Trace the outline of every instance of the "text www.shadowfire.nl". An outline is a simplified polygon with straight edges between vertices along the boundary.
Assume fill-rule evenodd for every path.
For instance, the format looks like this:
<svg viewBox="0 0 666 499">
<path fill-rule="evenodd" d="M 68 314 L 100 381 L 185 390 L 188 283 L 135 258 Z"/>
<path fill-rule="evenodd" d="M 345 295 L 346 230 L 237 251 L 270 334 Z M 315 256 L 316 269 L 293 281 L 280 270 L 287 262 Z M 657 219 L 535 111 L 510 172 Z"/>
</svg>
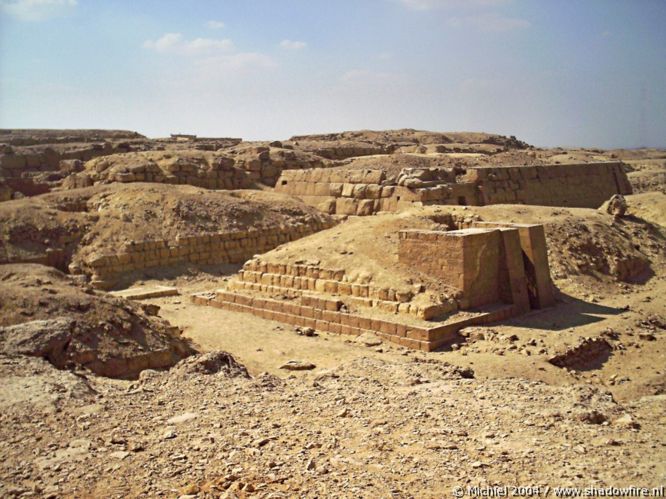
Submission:
<svg viewBox="0 0 666 499">
<path fill-rule="evenodd" d="M 454 498 L 471 497 L 559 497 L 565 498 L 570 497 L 648 497 L 663 498 L 666 489 L 664 485 L 654 488 L 633 486 L 619 487 L 561 487 L 539 486 L 459 486 L 453 487 L 452 494 Z"/>
</svg>

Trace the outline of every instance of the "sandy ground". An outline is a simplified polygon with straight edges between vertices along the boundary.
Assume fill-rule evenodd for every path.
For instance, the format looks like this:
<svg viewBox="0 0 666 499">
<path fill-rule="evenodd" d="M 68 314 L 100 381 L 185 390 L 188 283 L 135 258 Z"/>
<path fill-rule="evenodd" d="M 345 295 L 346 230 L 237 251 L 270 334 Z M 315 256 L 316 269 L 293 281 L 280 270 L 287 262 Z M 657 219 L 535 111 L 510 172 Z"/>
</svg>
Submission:
<svg viewBox="0 0 666 499">
<path fill-rule="evenodd" d="M 347 337 L 325 333 L 312 337 L 301 336 L 291 326 L 245 314 L 192 305 L 188 298 L 188 293 L 215 288 L 215 279 L 179 287 L 182 296 L 147 300 L 161 307 L 160 315 L 183 329 L 184 334 L 203 350 L 222 350 L 230 352 L 254 374 L 265 372 L 284 377 L 291 374 L 279 368 L 289 360 L 308 361 L 321 368 L 331 368 L 360 357 L 395 359 L 404 356 L 437 359 L 463 367 L 472 367 L 478 376 L 486 378 L 508 378 L 519 377 L 557 385 L 584 381 L 605 386 L 621 401 L 647 394 L 654 383 L 662 385 L 666 382 L 666 339 L 661 337 L 648 344 L 638 338 L 637 324 L 642 318 L 662 314 L 666 307 L 666 295 L 659 290 L 664 289 L 664 277 L 656 277 L 643 285 L 634 285 L 628 294 L 625 288 L 629 285 L 618 285 L 616 292 L 592 303 L 563 293 L 556 307 L 528 314 L 492 328 L 504 337 L 517 336 L 517 340 L 504 344 L 485 341 L 467 345 L 459 350 L 427 353 L 412 351 L 387 343 L 375 348 L 368 348 Z M 598 336 L 608 330 L 617 331 L 627 349 L 615 353 L 600 369 L 578 372 L 563 371 L 547 362 L 548 358 L 569 346 L 575 345 L 581 338 Z M 630 379 L 619 385 L 608 385 L 612 376 Z"/>
<path fill-rule="evenodd" d="M 461 486 L 465 496 L 477 495 L 466 487 L 523 486 L 528 490 L 508 489 L 507 495 L 554 497 L 554 487 L 660 487 L 666 483 L 666 274 L 663 243 L 638 219 L 611 231 L 619 253 L 640 244 L 653 261 L 652 270 L 632 282 L 618 282 L 608 275 L 595 277 L 558 265 L 555 282 L 560 291 L 555 307 L 464 333 L 453 349 L 428 353 L 412 351 L 386 343 L 368 347 L 349 337 L 321 333 L 311 337 L 300 335 L 291 326 L 250 316 L 191 304 L 189 294 L 218 288 L 239 266 L 185 267 L 146 272 L 134 286 L 168 285 L 178 287 L 180 295 L 145 301 L 160 306 L 159 315 L 182 329 L 183 335 L 212 357 L 195 357 L 167 371 L 145 370 L 137 380 L 113 380 L 82 371 L 57 370 L 40 358 L 0 355 L 0 497 L 219 497 L 234 498 L 341 497 L 394 498 L 449 497 Z M 584 217 L 606 228 L 609 222 L 591 210 L 496 206 L 480 210 L 492 217 L 521 220 L 533 215 L 545 222 Z M 548 360 L 575 347 L 588 337 L 606 341 L 610 350 L 577 370 L 557 367 Z M 654 193 L 639 193 L 629 198 L 631 215 L 664 226 L 664 201 Z M 651 158 L 627 156 L 644 187 L 663 187 L 664 160 L 657 150 Z M 607 152 L 562 150 L 561 156 L 548 151 L 549 162 L 614 158 Z M 310 370 L 288 371 L 280 367 L 291 359 L 314 365 Z M 610 245 L 606 232 L 598 231 L 594 252 Z M 560 233 L 563 247 L 582 232 Z M 550 255 L 570 258 L 589 257 L 555 250 Z M 241 366 L 215 351 L 229 352 Z M 208 371 L 210 358 L 220 361 Z"/>
</svg>

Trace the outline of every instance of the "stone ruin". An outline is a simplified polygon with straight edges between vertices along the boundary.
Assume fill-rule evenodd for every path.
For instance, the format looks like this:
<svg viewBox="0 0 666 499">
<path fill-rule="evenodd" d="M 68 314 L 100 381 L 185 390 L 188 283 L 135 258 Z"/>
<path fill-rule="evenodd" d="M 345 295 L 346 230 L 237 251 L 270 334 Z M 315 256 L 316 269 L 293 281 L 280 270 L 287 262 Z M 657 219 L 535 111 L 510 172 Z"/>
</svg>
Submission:
<svg viewBox="0 0 666 499">
<path fill-rule="evenodd" d="M 268 251 L 279 245 L 331 227 L 331 223 L 313 219 L 306 223 L 277 227 L 271 232 L 256 229 L 236 230 L 185 237 L 178 237 L 173 240 L 156 240 L 134 241 L 123 245 L 112 254 L 103 254 L 84 262 L 70 264 L 69 271 L 74 274 L 84 273 L 91 276 L 91 284 L 97 289 L 112 289 L 124 274 L 135 271 L 170 266 L 184 263 L 203 264 L 207 265 L 243 263 L 256 254 Z"/>
<path fill-rule="evenodd" d="M 239 312 L 247 312 L 263 318 L 317 330 L 357 336 L 371 331 L 387 341 L 421 351 L 432 351 L 455 341 L 457 331 L 465 327 L 490 323 L 554 304 L 553 287 L 550 276 L 543 225 L 491 223 L 468 221 L 455 230 L 399 230 L 398 262 L 431 276 L 450 290 L 448 298 L 437 304 L 420 301 L 418 295 L 429 293 L 423 286 L 413 292 L 382 287 L 370 283 L 352 282 L 344 269 L 333 269 L 299 263 L 272 263 L 259 256 L 247 261 L 241 271 L 227 283 L 227 287 L 210 293 L 200 293 L 192 296 L 192 302 Z"/>
<path fill-rule="evenodd" d="M 346 270 L 285 261 L 273 262 L 254 257 L 222 290 L 194 295 L 193 302 L 252 314 L 293 325 L 341 334 L 358 335 L 373 331 L 385 340 L 410 348 L 430 351 L 452 343 L 461 328 L 502 320 L 555 304 L 543 225 L 482 222 L 466 220 L 444 230 L 398 229 L 397 263 L 430 276 L 450 292 L 440 300 L 435 290 L 423 289 L 413 292 L 352 280 Z M 392 213 L 414 206 L 437 205 L 488 205 L 504 203 L 596 208 L 613 195 L 631 194 L 631 187 L 621 162 L 503 167 L 404 168 L 395 176 L 380 167 L 367 169 L 323 168 L 283 171 L 275 187 L 276 191 L 289 194 L 328 214 L 365 216 L 385 212 Z"/>
<path fill-rule="evenodd" d="M 71 273 L 89 276 L 94 287 L 105 289 L 116 287 L 126 273 L 182 264 L 244 263 L 243 269 L 221 291 L 193 296 L 193 301 L 242 311 L 300 326 L 346 334 L 360 334 L 372 330 L 389 341 L 420 350 L 432 350 L 451 342 L 459 328 L 499 320 L 554 303 L 543 226 L 459 221 L 447 230 L 395 227 L 398 242 L 394 253 L 397 263 L 433 277 L 447 293 L 434 289 L 404 290 L 382 283 L 356 281 L 351 270 L 290 261 L 271 262 L 263 258 L 276 248 L 335 225 L 341 218 L 313 219 L 293 225 L 279 225 L 269 231 L 264 227 L 222 227 L 180 237 L 163 236 L 125 242 L 112 250 L 70 260 L 67 248 L 80 239 L 80 234 L 62 236 L 63 249 L 52 249 L 29 260 L 69 269 Z M 9 130 L 7 144 L 0 153 L 0 201 L 21 195 L 33 195 L 52 188 L 78 188 L 100 184 L 146 182 L 165 184 L 185 184 L 221 190 L 271 187 L 329 215 L 360 216 L 398 212 L 413 206 L 518 204 L 597 208 L 609 198 L 633 192 L 621 162 L 519 166 L 468 166 L 407 168 L 375 155 L 429 154 L 468 150 L 456 142 L 433 144 L 423 137 L 415 142 L 408 140 L 413 131 L 402 131 L 393 139 L 360 141 L 352 134 L 342 140 L 337 136 L 294 137 L 289 143 L 247 144 L 232 138 L 207 139 L 181 133 L 149 143 L 145 137 L 126 132 L 71 131 L 48 146 L 42 132 L 24 138 Z M 486 138 L 469 150 L 496 154 L 509 146 Z M 362 169 L 345 159 L 372 155 L 372 166 Z M 610 209 L 620 217 L 621 207 L 617 202 Z M 193 144 L 188 150 L 180 149 L 179 141 Z M 1 261 L 17 261 L 6 251 Z M 86 213 L 86 205 L 68 208 Z M 520 150 L 527 145 L 512 142 Z"/>
<path fill-rule="evenodd" d="M 293 195 L 326 213 L 346 215 L 369 215 L 380 212 L 393 212 L 412 205 L 458 205 L 523 204 L 551 206 L 597 208 L 614 194 L 631 194 L 631 187 L 621 162 L 502 167 L 434 168 L 405 168 L 396 176 L 388 175 L 382 168 L 368 169 L 319 168 L 304 170 L 284 170 L 275 187 L 277 191 Z"/>
</svg>

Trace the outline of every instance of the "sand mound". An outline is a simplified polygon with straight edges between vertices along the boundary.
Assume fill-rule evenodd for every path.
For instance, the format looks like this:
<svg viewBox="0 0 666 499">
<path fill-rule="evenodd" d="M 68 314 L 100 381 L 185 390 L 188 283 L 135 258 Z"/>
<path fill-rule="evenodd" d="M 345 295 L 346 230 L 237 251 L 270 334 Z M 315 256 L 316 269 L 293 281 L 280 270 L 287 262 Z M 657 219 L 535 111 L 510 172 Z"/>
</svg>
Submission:
<svg viewBox="0 0 666 499">
<path fill-rule="evenodd" d="M 632 184 L 635 193 L 639 193 L 651 191 L 659 191 L 666 194 L 666 152 L 663 150 L 651 149 L 639 149 L 635 150 L 621 150 L 613 151 L 611 154 L 622 159 L 627 164 L 628 176 Z"/>
<path fill-rule="evenodd" d="M 322 268 L 344 270 L 347 282 L 367 284 L 372 282 L 376 287 L 391 288 L 410 293 L 416 284 L 425 284 L 428 290 L 445 294 L 452 291 L 443 287 L 441 282 L 429 275 L 398 262 L 398 231 L 408 229 L 417 229 L 432 230 L 441 229 L 443 225 L 439 221 L 428 216 L 432 211 L 411 210 L 400 214 L 380 215 L 365 218 L 355 217 L 331 229 L 282 246 L 260 257 L 262 261 L 285 264 L 301 264 L 318 266 Z M 450 212 L 464 219 L 463 210 L 454 209 Z"/>
<path fill-rule="evenodd" d="M 515 138 L 481 132 L 436 132 L 408 129 L 376 131 L 371 130 L 349 131 L 336 133 L 295 136 L 289 140 L 294 141 L 320 141 L 324 142 L 349 141 L 358 141 L 381 144 L 445 144 L 454 143 L 477 144 L 492 144 L 515 148 L 527 148 L 527 144 Z"/>
<path fill-rule="evenodd" d="M 613 224 L 612 216 L 589 209 L 571 209 L 516 205 L 495 205 L 483 207 L 428 207 L 411 209 L 402 213 L 351 219 L 331 229 L 285 245 L 261 256 L 261 260 L 274 263 L 293 264 L 301 261 L 324 268 L 344 270 L 349 282 L 367 283 L 407 291 L 421 284 L 434 293 L 447 293 L 438 280 L 411 267 L 398 262 L 398 231 L 406 229 L 440 230 L 453 228 L 456 220 L 461 221 L 467 218 L 516 223 L 541 223 L 545 225 L 551 271 L 555 280 L 586 275 L 610 282 L 634 278 L 649 269 L 651 262 L 662 261 L 663 238 L 654 226 L 641 220 L 629 218 Z"/>
<path fill-rule="evenodd" d="M 361 156 L 390 154 L 395 152 L 428 153 L 474 153 L 491 154 L 510 149 L 523 149 L 529 146 L 513 137 L 475 132 L 431 132 L 408 129 L 377 131 L 366 130 L 314 135 L 293 136 L 287 144 L 292 147 L 313 153 L 328 159 L 339 160 Z"/>
<path fill-rule="evenodd" d="M 638 217 L 651 223 L 666 227 L 666 193 L 662 192 L 647 192 L 633 195 L 626 196 L 628 207 L 628 215 Z"/>
<path fill-rule="evenodd" d="M 313 230 L 331 222 L 329 217 L 288 196 L 262 191 L 212 191 L 189 186 L 173 186 L 158 184 L 116 184 L 97 186 L 7 202 L 0 205 L 0 263 L 25 262 L 45 263 L 66 270 L 71 263 L 84 271 L 98 256 L 120 252 L 124 246 L 143 241 L 176 241 L 183 238 L 198 237 L 226 232 L 243 233 L 251 230 L 257 233 L 269 232 L 281 227 L 307 227 Z"/>
<path fill-rule="evenodd" d="M 147 313 L 141 306 L 106 294 L 96 294 L 55 269 L 38 265 L 0 265 L 0 351 L 6 354 L 27 355 L 44 358 L 60 369 L 75 366 L 84 367 L 100 375 L 125 378 L 136 376 L 141 370 L 171 367 L 180 360 L 192 354 L 193 350 L 168 323 Z"/>
</svg>

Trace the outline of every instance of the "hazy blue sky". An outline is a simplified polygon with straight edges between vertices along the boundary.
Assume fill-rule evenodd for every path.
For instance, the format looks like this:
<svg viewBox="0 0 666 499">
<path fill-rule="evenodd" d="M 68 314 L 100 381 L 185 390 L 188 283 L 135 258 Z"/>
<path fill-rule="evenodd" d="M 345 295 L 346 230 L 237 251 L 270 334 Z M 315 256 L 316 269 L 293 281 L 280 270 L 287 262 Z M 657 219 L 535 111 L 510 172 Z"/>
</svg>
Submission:
<svg viewBox="0 0 666 499">
<path fill-rule="evenodd" d="M 240 136 L 247 139 L 286 138 L 294 134 L 367 128 L 376 129 L 408 127 L 444 131 L 467 130 L 511 134 L 537 145 L 573 145 L 611 147 L 647 145 L 666 146 L 666 0 L 48 0 L 0 0 L 0 128 L 130 128 L 154 137 L 182 131 L 207 136 Z"/>
</svg>

